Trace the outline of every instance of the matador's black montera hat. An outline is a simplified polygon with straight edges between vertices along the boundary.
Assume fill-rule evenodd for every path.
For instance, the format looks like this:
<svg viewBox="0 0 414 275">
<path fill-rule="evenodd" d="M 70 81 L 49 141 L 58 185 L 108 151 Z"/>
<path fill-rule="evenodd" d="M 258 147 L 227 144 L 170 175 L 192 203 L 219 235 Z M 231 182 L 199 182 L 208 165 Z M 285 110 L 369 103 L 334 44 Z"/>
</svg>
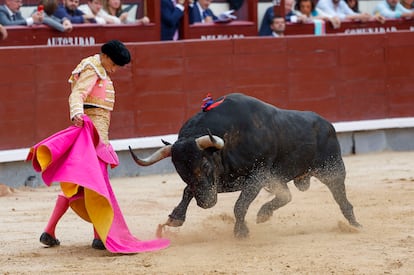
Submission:
<svg viewBox="0 0 414 275">
<path fill-rule="evenodd" d="M 101 46 L 101 52 L 105 54 L 110 57 L 110 58 L 116 65 L 123 66 L 129 63 L 131 59 L 129 50 L 126 47 L 123 43 L 118 40 L 111 40 Z"/>
</svg>

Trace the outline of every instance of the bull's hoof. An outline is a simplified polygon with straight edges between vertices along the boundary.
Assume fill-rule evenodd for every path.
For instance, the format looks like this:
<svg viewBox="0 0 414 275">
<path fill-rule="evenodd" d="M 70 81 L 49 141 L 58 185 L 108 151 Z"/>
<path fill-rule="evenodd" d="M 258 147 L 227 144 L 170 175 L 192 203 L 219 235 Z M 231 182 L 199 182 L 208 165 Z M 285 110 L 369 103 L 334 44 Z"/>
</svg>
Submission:
<svg viewBox="0 0 414 275">
<path fill-rule="evenodd" d="M 166 225 L 173 227 L 178 227 L 183 225 L 184 221 L 185 220 L 179 220 L 171 218 L 169 218 L 165 224 Z"/>
<path fill-rule="evenodd" d="M 267 210 L 267 208 L 263 206 L 259 211 L 257 215 L 256 223 L 263 223 L 267 221 L 272 217 L 273 213 L 272 211 Z"/>
<path fill-rule="evenodd" d="M 184 222 L 183 220 L 177 220 L 170 218 L 163 224 L 159 224 L 156 231 L 156 237 L 161 239 L 166 226 L 177 227 L 181 226 Z"/>
<path fill-rule="evenodd" d="M 271 218 L 272 215 L 258 215 L 256 221 L 257 224 L 266 222 L 267 221 Z"/>
<path fill-rule="evenodd" d="M 362 225 L 355 221 L 351 222 L 349 222 L 350 225 L 359 229 L 362 229 L 364 227 Z"/>
<path fill-rule="evenodd" d="M 248 237 L 249 235 L 249 230 L 245 224 L 243 224 L 237 225 L 237 222 L 234 229 L 234 236 L 239 239 L 244 239 Z"/>
<path fill-rule="evenodd" d="M 346 233 L 359 233 L 361 228 L 353 226 L 354 225 L 348 224 L 342 221 L 338 221 L 338 227 L 341 232 Z"/>
<path fill-rule="evenodd" d="M 310 186 L 310 178 L 307 178 L 303 179 L 296 179 L 295 178 L 294 183 L 298 190 L 302 191 L 303 192 L 308 190 Z"/>
</svg>

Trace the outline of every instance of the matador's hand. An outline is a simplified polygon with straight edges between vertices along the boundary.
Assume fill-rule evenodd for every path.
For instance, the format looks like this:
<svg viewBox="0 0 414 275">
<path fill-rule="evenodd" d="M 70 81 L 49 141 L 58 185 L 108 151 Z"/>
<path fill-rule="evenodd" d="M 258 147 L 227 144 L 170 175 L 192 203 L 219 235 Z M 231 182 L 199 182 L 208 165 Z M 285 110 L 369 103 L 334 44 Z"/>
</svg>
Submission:
<svg viewBox="0 0 414 275">
<path fill-rule="evenodd" d="M 72 120 L 72 122 L 75 126 L 80 127 L 82 127 L 84 122 L 83 121 L 82 115 L 80 114 L 78 114 L 74 116 Z"/>
</svg>

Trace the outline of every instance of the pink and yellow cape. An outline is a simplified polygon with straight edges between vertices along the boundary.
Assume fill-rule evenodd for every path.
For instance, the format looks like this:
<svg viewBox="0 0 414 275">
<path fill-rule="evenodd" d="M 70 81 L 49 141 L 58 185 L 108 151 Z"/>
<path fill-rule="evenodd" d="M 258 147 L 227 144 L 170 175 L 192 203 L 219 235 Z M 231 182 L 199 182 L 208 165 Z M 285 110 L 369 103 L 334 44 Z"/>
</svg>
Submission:
<svg viewBox="0 0 414 275">
<path fill-rule="evenodd" d="M 92 223 L 108 250 L 115 253 L 134 253 L 158 250 L 169 246 L 170 241 L 166 239 L 158 239 L 142 241 L 133 236 L 128 228 L 118 204 L 110 183 L 106 164 L 110 164 L 112 168 L 119 164 L 118 158 L 111 145 L 107 145 L 101 142 L 98 134 L 92 122 L 88 117 L 84 115 L 84 127 L 71 126 L 38 143 L 30 149 L 27 160 L 32 160 L 33 167 L 37 172 L 41 172 L 45 184 L 49 186 L 54 182 L 59 182 L 64 195 L 69 198 L 71 208 L 83 219 Z M 81 186 L 85 192 L 77 192 Z"/>
</svg>

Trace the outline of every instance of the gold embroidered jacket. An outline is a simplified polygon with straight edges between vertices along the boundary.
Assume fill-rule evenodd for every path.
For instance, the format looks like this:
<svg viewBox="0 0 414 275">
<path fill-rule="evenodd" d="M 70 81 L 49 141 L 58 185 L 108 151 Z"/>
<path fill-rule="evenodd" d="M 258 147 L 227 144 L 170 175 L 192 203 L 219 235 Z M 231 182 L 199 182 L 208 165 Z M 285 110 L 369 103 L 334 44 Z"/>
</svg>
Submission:
<svg viewBox="0 0 414 275">
<path fill-rule="evenodd" d="M 71 95 L 69 96 L 70 116 L 71 120 L 76 114 L 84 114 L 84 110 L 83 105 L 86 104 L 102 108 L 111 111 L 113 110 L 115 99 L 115 93 L 112 81 L 106 72 L 100 61 L 100 55 L 96 53 L 96 55 L 83 59 L 74 70 L 69 80 L 71 84 Z"/>
</svg>

